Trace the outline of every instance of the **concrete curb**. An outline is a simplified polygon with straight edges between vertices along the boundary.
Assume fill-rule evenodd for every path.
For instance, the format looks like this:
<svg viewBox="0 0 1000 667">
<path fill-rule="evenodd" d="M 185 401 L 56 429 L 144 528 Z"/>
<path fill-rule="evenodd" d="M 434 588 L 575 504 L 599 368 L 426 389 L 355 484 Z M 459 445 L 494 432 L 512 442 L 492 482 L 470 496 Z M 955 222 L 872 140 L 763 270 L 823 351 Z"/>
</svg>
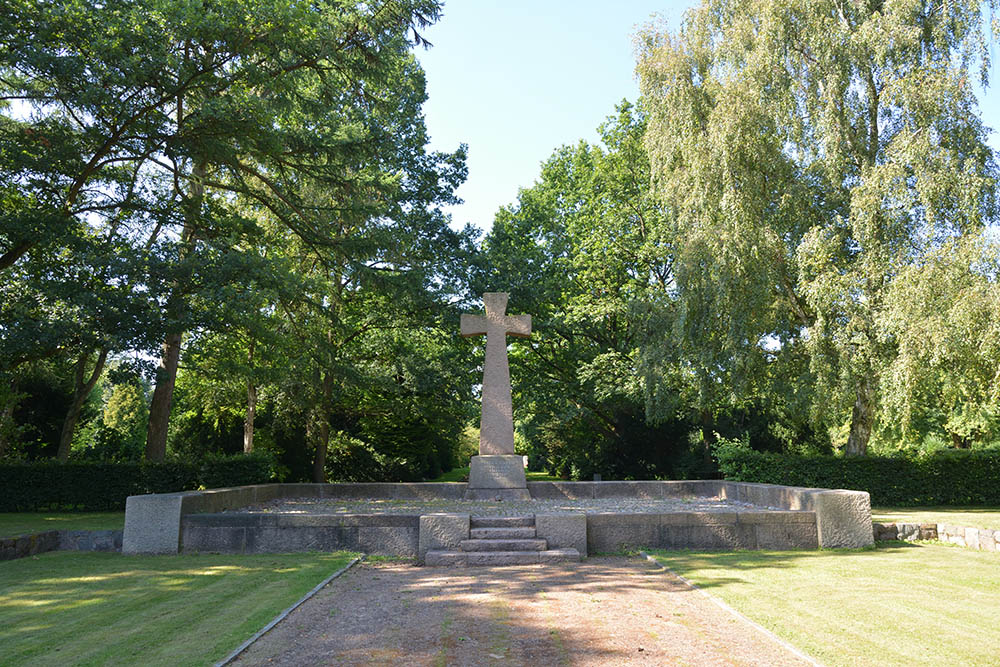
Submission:
<svg viewBox="0 0 1000 667">
<path fill-rule="evenodd" d="M 802 660 L 815 667 L 823 667 L 823 665 L 771 631 L 747 617 L 729 605 L 708 593 L 692 582 L 658 561 L 652 556 L 644 551 L 638 553 L 648 561 L 671 574 L 695 591 L 701 594 L 717 606 L 760 632 Z"/>
<path fill-rule="evenodd" d="M 333 580 L 346 572 L 355 565 L 362 560 L 363 556 L 354 558 L 348 564 L 336 571 L 320 583 L 299 600 L 281 613 L 221 661 L 215 663 L 214 667 L 223 667 L 233 661 L 255 642 L 301 605 L 310 599 Z"/>
</svg>

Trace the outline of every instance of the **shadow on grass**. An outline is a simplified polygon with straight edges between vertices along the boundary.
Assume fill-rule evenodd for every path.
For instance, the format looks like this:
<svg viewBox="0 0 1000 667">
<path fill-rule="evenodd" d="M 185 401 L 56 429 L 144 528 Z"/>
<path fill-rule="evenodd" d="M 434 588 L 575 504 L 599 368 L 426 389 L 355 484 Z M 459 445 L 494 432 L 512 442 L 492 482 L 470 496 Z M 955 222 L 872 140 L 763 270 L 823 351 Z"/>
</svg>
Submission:
<svg viewBox="0 0 1000 667">
<path fill-rule="evenodd" d="M 87 664 L 192 664 L 208 662 L 224 655 L 329 574 L 350 560 L 353 554 L 231 555 L 134 556 L 67 552 L 56 552 L 3 564 L 4 572 L 0 586 L 0 645 L 4 645 L 2 664 L 60 664 L 60 656 L 73 656 L 76 661 Z"/>
<path fill-rule="evenodd" d="M 645 551 L 670 570 L 682 575 L 691 570 L 714 569 L 724 569 L 729 572 L 735 572 L 762 569 L 790 569 L 807 560 L 834 555 L 844 559 L 869 556 L 875 553 L 884 553 L 923 548 L 919 543 L 900 541 L 884 541 L 867 548 L 853 549 L 833 549 L 770 551 L 739 550 L 735 551 L 706 551 L 650 549 Z M 747 582 L 737 576 L 714 577 L 699 576 L 697 584 L 703 589 Z"/>
</svg>

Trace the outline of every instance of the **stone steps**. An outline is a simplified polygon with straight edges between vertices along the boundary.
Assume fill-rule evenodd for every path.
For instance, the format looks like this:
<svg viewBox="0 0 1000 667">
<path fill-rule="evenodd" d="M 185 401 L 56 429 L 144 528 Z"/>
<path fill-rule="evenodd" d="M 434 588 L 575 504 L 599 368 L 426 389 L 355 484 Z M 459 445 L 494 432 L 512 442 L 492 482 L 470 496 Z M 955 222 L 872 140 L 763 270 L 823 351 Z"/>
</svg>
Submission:
<svg viewBox="0 0 1000 667">
<path fill-rule="evenodd" d="M 536 537 L 536 531 L 535 527 L 495 527 L 471 528 L 470 533 L 471 539 L 530 539 Z"/>
<path fill-rule="evenodd" d="M 561 562 L 580 562 L 581 556 L 577 549 L 549 549 L 547 540 L 536 537 L 535 516 L 517 517 L 471 517 L 470 522 L 470 539 L 462 540 L 458 550 L 429 550 L 424 557 L 424 564 L 428 566 L 489 566 L 522 565 Z"/>
<path fill-rule="evenodd" d="M 542 551 L 547 549 L 547 543 L 545 539 L 472 539 L 460 541 L 460 550 L 467 552 L 493 551 L 504 552 L 537 551 Z"/>
<path fill-rule="evenodd" d="M 579 562 L 581 558 L 579 552 L 575 549 L 552 549 L 539 551 L 477 551 L 469 552 L 434 550 L 428 551 L 425 557 L 425 565 L 430 566 L 490 566 L 521 565 L 560 562 Z"/>
<path fill-rule="evenodd" d="M 532 527 L 536 526 L 533 514 L 528 516 L 510 517 L 471 517 L 470 522 L 471 528 L 499 528 Z"/>
</svg>

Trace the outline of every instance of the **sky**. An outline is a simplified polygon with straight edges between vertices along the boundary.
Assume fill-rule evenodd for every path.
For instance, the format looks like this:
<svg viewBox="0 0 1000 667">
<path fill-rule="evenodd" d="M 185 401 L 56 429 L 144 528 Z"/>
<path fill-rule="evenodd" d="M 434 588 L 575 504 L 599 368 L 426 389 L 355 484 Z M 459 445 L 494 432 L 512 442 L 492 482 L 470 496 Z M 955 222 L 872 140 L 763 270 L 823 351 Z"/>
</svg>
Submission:
<svg viewBox="0 0 1000 667">
<path fill-rule="evenodd" d="M 423 108 L 433 150 L 453 151 L 462 143 L 469 145 L 468 179 L 457 192 L 465 203 L 449 208 L 455 228 L 469 222 L 487 231 L 499 207 L 515 203 L 519 188 L 532 186 L 539 174 L 541 164 L 561 145 L 598 141 L 597 128 L 624 97 L 634 102 L 638 97 L 638 84 L 634 74 L 633 34 L 657 13 L 674 32 L 679 28 L 685 10 L 700 3 L 693 0 L 652 2 L 644 0 L 445 0 L 443 19 L 422 33 L 434 46 L 416 53 L 426 72 L 428 99 Z M 1000 72 L 997 85 L 980 97 L 980 109 L 985 124 L 1000 129 Z M 1000 149 L 1000 135 L 993 133 L 989 140 L 995 150 Z M 1000 48 L 994 44 L 991 49 L 994 62 L 1000 62 Z"/>
</svg>

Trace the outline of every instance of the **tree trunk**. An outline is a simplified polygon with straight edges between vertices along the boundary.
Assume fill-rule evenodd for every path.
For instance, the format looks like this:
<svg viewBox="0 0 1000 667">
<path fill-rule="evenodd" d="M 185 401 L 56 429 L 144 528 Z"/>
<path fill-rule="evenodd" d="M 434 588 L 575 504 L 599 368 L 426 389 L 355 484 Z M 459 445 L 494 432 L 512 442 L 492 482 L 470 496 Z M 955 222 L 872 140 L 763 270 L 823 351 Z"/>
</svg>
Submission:
<svg viewBox="0 0 1000 667">
<path fill-rule="evenodd" d="M 247 408 L 244 426 L 244 454 L 250 454 L 253 450 L 255 410 L 257 401 L 257 388 L 253 381 L 249 381 L 247 388 Z"/>
<path fill-rule="evenodd" d="M 869 381 L 865 380 L 856 389 L 856 400 L 853 407 L 849 438 L 844 453 L 849 456 L 864 456 L 867 452 L 867 448 L 873 425 L 874 409 L 872 396 L 873 392 Z"/>
<path fill-rule="evenodd" d="M 254 428 L 255 412 L 257 400 L 257 388 L 252 376 L 255 347 L 255 339 L 251 337 L 249 341 L 248 358 L 248 365 L 250 368 L 251 378 L 247 384 L 247 406 L 246 415 L 244 423 L 244 454 L 250 454 L 253 450 Z"/>
<path fill-rule="evenodd" d="M 330 434 L 330 400 L 332 395 L 333 381 L 330 373 L 325 373 L 322 383 L 322 398 L 316 409 L 317 416 L 315 420 L 318 430 L 316 434 L 316 451 L 313 470 L 313 480 L 317 483 L 326 483 L 325 463 L 328 449 Z"/>
<path fill-rule="evenodd" d="M 157 370 L 156 384 L 150 405 L 145 454 L 146 461 L 161 461 L 165 458 L 167 436 L 172 399 L 180 354 L 182 334 L 178 332 L 167 335 L 164 343 L 160 366 Z"/>
<path fill-rule="evenodd" d="M 56 458 L 61 461 L 68 460 L 73 437 L 82 407 L 92 391 L 104 368 L 108 353 L 108 349 L 101 349 L 99 353 L 93 370 L 88 379 L 84 380 L 86 362 L 90 355 L 89 351 L 82 354 L 76 363 L 74 378 L 74 392 L 70 407 L 65 417 L 58 446 Z"/>
<path fill-rule="evenodd" d="M 9 447 L 11 433 L 13 429 L 13 414 L 17 402 L 15 398 L 16 392 L 15 384 L 12 381 L 10 394 L 0 415 L 0 461 L 4 458 Z"/>
<path fill-rule="evenodd" d="M 166 334 L 160 366 L 157 370 L 156 384 L 151 400 L 148 425 L 145 458 L 150 461 L 162 461 L 166 454 L 166 445 L 172 400 L 181 348 L 182 331 Z M 189 196 L 185 206 L 185 223 L 181 234 L 179 258 L 182 262 L 194 246 L 196 224 L 204 196 L 205 163 L 198 163 L 192 170 Z M 169 321 L 180 321 L 184 306 L 184 297 L 180 285 L 174 284 L 166 306 Z M 178 98 L 178 127 L 182 118 L 183 100 Z"/>
</svg>

